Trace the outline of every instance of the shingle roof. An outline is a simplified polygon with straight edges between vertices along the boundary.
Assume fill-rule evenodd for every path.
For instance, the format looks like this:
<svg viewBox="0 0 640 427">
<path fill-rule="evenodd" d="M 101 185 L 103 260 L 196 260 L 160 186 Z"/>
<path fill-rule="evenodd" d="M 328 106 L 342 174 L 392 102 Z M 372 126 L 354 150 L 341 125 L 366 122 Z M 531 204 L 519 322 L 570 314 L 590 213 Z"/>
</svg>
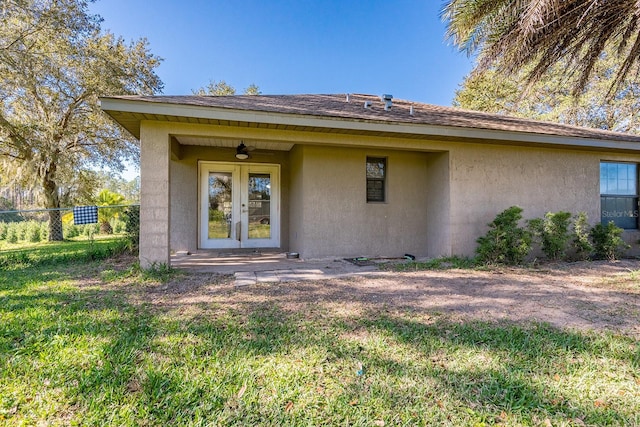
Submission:
<svg viewBox="0 0 640 427">
<path fill-rule="evenodd" d="M 389 110 L 385 111 L 384 102 L 379 96 L 359 94 L 350 94 L 348 102 L 346 94 L 306 94 L 300 95 L 245 95 L 223 96 L 126 96 L 106 98 L 187 106 L 212 107 L 235 110 L 309 116 L 384 123 L 417 124 L 526 133 L 640 143 L 640 136 L 623 133 L 581 127 L 479 112 L 394 99 Z M 371 105 L 365 108 L 367 101 Z"/>
</svg>

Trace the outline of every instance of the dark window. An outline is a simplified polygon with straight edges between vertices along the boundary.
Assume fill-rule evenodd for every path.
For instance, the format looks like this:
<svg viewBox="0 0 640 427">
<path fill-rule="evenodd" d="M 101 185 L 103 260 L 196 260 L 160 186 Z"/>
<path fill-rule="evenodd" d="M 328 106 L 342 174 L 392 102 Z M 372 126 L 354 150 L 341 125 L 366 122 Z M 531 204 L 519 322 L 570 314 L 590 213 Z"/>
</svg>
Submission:
<svg viewBox="0 0 640 427">
<path fill-rule="evenodd" d="M 386 202 L 385 192 L 386 170 L 386 158 L 381 158 L 367 157 L 366 162 L 366 172 L 367 194 L 367 202 Z"/>
<path fill-rule="evenodd" d="M 637 164 L 629 163 L 623 163 L 601 162 L 600 167 L 601 218 L 602 224 L 606 224 L 612 221 L 620 228 L 629 229 L 638 229 L 638 169 Z"/>
</svg>

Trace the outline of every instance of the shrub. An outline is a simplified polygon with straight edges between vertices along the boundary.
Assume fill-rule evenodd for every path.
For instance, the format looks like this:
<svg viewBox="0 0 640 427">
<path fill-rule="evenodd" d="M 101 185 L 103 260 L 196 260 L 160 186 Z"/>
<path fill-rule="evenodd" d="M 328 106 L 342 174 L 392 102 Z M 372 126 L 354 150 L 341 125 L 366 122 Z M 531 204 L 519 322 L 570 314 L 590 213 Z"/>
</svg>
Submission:
<svg viewBox="0 0 640 427">
<path fill-rule="evenodd" d="M 568 212 L 561 211 L 556 213 L 547 212 L 544 219 L 540 218 L 533 219 L 528 222 L 529 229 L 534 237 L 540 241 L 542 250 L 548 259 L 554 260 L 558 260 L 565 257 L 569 240 L 571 236 L 569 230 L 572 215 Z"/>
<path fill-rule="evenodd" d="M 590 227 L 588 223 L 588 218 L 585 212 L 581 212 L 576 215 L 573 226 L 573 246 L 576 252 L 576 256 L 580 259 L 584 260 L 588 259 L 593 252 L 594 248 L 590 240 Z"/>
<path fill-rule="evenodd" d="M 93 239 L 95 234 L 99 234 L 100 230 L 100 226 L 99 222 L 94 224 L 85 224 L 81 226 L 82 228 L 82 234 L 88 238 Z"/>
<path fill-rule="evenodd" d="M 597 224 L 591 230 L 590 234 L 593 244 L 594 252 L 596 259 L 602 259 L 615 260 L 624 254 L 624 251 L 630 247 L 623 241 L 621 237 L 623 230 L 615 225 L 614 221 L 610 221 L 607 225 Z"/>
<path fill-rule="evenodd" d="M 26 228 L 25 236 L 25 240 L 32 243 L 36 243 L 41 241 L 41 233 L 40 224 L 39 224 L 35 222 L 30 222 Z"/>
<path fill-rule="evenodd" d="M 73 224 L 64 224 L 63 227 L 64 233 L 64 237 L 67 238 L 72 238 L 77 237 L 81 234 L 81 230 L 80 226 L 77 226 Z"/>
<path fill-rule="evenodd" d="M 512 206 L 497 215 L 495 219 L 488 225 L 490 228 L 486 235 L 477 239 L 478 246 L 476 252 L 480 261 L 487 264 L 505 264 L 514 265 L 521 264 L 529 253 L 531 249 L 531 233 L 517 224 L 522 218 L 522 208 L 516 206 Z"/>
<path fill-rule="evenodd" d="M 28 223 L 27 221 L 23 222 L 17 223 L 16 228 L 17 237 L 19 241 L 24 241 L 26 238 L 26 234 Z"/>
<path fill-rule="evenodd" d="M 49 234 L 49 228 L 48 223 L 42 222 L 40 224 L 40 232 L 41 240 L 44 241 L 48 240 Z"/>
<path fill-rule="evenodd" d="M 17 228 L 14 224 L 10 224 L 8 228 L 7 233 L 6 242 L 14 244 L 18 242 L 18 235 Z"/>
<path fill-rule="evenodd" d="M 139 246 L 140 222 L 140 207 L 137 205 L 133 205 L 126 208 L 125 209 L 122 216 L 125 224 L 125 230 L 127 234 L 130 246 L 132 251 L 137 251 Z"/>
<path fill-rule="evenodd" d="M 5 240 L 7 236 L 8 225 L 6 223 L 2 222 L 0 222 L 0 240 Z"/>
<path fill-rule="evenodd" d="M 119 234 L 125 231 L 126 227 L 126 225 L 121 219 L 115 218 L 111 220 L 111 223 L 112 229 L 115 234 Z"/>
</svg>

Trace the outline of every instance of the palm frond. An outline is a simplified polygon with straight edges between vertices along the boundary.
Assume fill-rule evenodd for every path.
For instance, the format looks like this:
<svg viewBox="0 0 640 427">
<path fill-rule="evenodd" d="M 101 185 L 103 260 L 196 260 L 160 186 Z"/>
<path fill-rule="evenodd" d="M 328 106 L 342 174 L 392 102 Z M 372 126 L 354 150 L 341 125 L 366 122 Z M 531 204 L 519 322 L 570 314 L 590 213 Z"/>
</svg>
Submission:
<svg viewBox="0 0 640 427">
<path fill-rule="evenodd" d="M 486 69 L 497 62 L 501 63 L 502 73 L 513 74 L 528 66 L 532 66 L 529 78 L 531 82 L 536 82 L 555 64 L 568 57 L 577 67 L 569 72 L 577 72 L 579 76 L 575 81 L 574 93 L 579 93 L 585 86 L 592 75 L 594 67 L 607 47 L 617 45 L 620 52 L 625 52 L 626 56 L 620 60 L 620 65 L 615 72 L 617 77 L 614 84 L 619 85 L 631 76 L 631 71 L 640 63 L 640 47 L 638 43 L 640 11 L 640 3 L 636 0 L 498 0 L 451 0 L 445 5 L 442 16 L 448 22 L 447 37 L 458 47 L 469 54 L 478 53 L 478 69 Z"/>
</svg>

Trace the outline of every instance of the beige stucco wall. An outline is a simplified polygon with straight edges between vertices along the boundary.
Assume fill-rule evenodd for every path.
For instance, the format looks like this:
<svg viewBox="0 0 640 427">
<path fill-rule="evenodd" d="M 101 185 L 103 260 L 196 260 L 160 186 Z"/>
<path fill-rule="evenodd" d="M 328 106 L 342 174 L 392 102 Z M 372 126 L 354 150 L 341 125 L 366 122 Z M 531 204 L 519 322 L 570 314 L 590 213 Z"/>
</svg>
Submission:
<svg viewBox="0 0 640 427">
<path fill-rule="evenodd" d="M 426 164 L 426 168 L 427 174 L 425 184 L 428 198 L 427 209 L 427 256 L 431 257 L 452 256 L 451 247 L 451 231 L 450 226 L 451 216 L 450 155 L 448 151 L 442 153 L 431 153 L 427 155 Z"/>
<path fill-rule="evenodd" d="M 450 229 L 452 254 L 473 255 L 476 245 L 475 240 L 488 230 L 486 224 L 493 220 L 496 214 L 513 205 L 522 206 L 525 219 L 543 216 L 546 212 L 567 211 L 574 213 L 586 212 L 592 224 L 600 221 L 600 196 L 599 177 L 601 160 L 640 161 L 640 156 L 626 155 L 599 152 L 473 144 L 452 144 L 450 153 L 451 171 L 451 208 Z M 632 241 L 634 233 L 626 233 Z"/>
<path fill-rule="evenodd" d="M 400 256 L 408 252 L 418 256 L 473 255 L 477 237 L 486 232 L 488 223 L 502 210 L 513 205 L 523 206 L 525 218 L 538 217 L 549 211 L 587 212 L 593 224 L 600 220 L 599 164 L 602 160 L 640 162 L 640 155 L 549 148 L 375 137 L 304 132 L 260 130 L 248 128 L 142 121 L 141 126 L 141 264 L 147 266 L 154 262 L 169 262 L 169 251 L 197 250 L 198 228 L 198 161 L 235 161 L 232 150 L 221 150 L 208 147 L 173 145 L 173 159 L 171 155 L 172 135 L 210 136 L 243 138 L 247 136 L 273 142 L 284 141 L 297 143 L 291 151 L 254 152 L 250 161 L 281 164 L 281 250 L 299 251 L 304 257 L 345 256 Z M 375 204 L 366 202 L 365 160 L 368 155 L 388 157 L 387 203 Z M 628 241 L 637 242 L 638 232 L 626 232 Z"/>
<path fill-rule="evenodd" d="M 402 256 L 406 253 L 422 256 L 427 256 L 427 216 L 428 200 L 427 153 L 373 149 L 309 146 L 298 146 L 292 154 L 292 169 L 291 250 L 300 252 L 303 256 L 309 258 L 329 256 Z M 366 203 L 366 156 L 387 157 L 387 201 L 383 203 Z"/>
<path fill-rule="evenodd" d="M 292 200 L 291 248 L 308 257 L 337 256 L 397 256 L 408 252 L 420 256 L 435 257 L 453 255 L 474 256 L 476 239 L 487 231 L 487 225 L 501 211 L 513 205 L 522 206 L 525 220 L 541 216 L 550 211 L 586 212 L 592 225 L 600 221 L 599 165 L 601 161 L 640 161 L 640 156 L 590 151 L 482 144 L 433 142 L 423 147 L 434 149 L 448 148 L 445 152 L 424 152 L 309 146 L 298 146 L 292 153 Z M 388 156 L 388 202 L 384 204 L 366 204 L 364 166 L 366 156 Z M 639 232 L 625 231 L 625 239 L 638 249 Z"/>
<path fill-rule="evenodd" d="M 305 198 L 303 180 L 303 158 L 304 147 L 300 145 L 295 145 L 289 153 L 290 157 L 290 191 L 289 228 L 290 232 L 289 239 L 290 250 L 304 254 L 306 250 L 303 229 L 305 218 L 305 211 L 304 206 L 307 198 Z"/>
</svg>

